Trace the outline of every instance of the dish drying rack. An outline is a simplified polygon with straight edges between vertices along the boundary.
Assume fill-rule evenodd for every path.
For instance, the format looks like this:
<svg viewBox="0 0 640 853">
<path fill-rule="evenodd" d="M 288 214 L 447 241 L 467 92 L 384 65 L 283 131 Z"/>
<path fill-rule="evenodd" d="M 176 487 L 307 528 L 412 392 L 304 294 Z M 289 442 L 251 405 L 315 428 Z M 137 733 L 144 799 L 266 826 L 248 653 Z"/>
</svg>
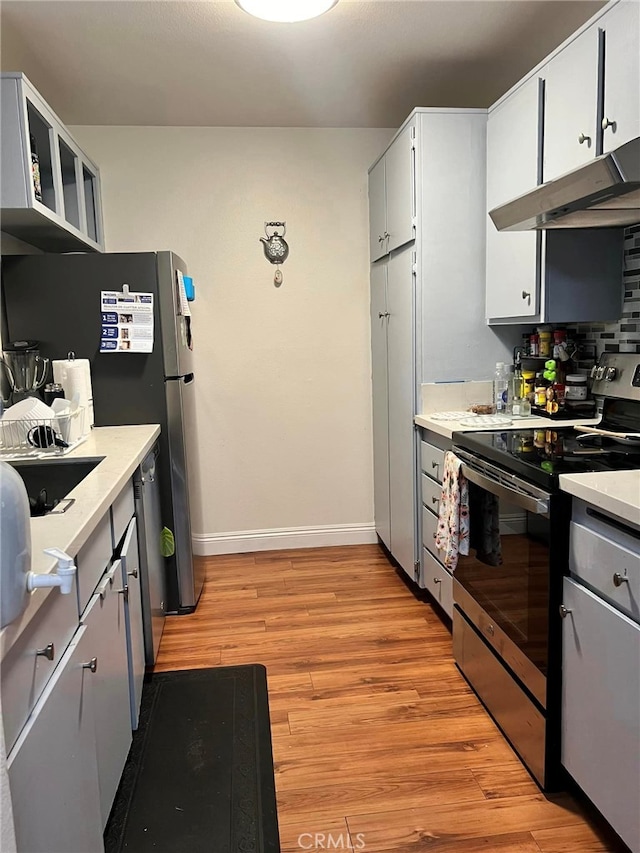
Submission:
<svg viewBox="0 0 640 853">
<path fill-rule="evenodd" d="M 85 428 L 86 418 L 86 407 L 78 406 L 74 411 L 47 418 L 28 417 L 14 418 L 7 417 L 10 413 L 10 408 L 0 420 L 0 459 L 4 460 L 33 459 L 65 456 L 88 438 Z M 30 431 L 39 427 L 50 428 L 55 434 L 68 444 L 68 447 L 61 447 L 54 444 L 48 447 L 37 447 L 31 444 L 28 438 Z"/>
</svg>

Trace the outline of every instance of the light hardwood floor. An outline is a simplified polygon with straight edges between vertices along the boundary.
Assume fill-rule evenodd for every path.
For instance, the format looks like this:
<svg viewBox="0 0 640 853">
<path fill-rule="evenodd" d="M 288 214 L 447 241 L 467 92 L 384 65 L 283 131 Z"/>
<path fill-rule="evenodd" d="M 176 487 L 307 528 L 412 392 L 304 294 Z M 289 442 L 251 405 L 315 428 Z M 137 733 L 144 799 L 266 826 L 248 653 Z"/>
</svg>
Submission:
<svg viewBox="0 0 640 853">
<path fill-rule="evenodd" d="M 261 662 L 267 667 L 280 833 L 283 853 L 329 849 L 362 849 L 367 853 L 432 851 L 436 853 L 615 853 L 625 850 L 585 806 L 568 795 L 543 796 L 458 671 L 452 659 L 450 633 L 430 604 L 417 599 L 378 546 L 351 546 L 206 558 L 207 581 L 196 613 L 167 620 L 155 671 Z"/>
</svg>

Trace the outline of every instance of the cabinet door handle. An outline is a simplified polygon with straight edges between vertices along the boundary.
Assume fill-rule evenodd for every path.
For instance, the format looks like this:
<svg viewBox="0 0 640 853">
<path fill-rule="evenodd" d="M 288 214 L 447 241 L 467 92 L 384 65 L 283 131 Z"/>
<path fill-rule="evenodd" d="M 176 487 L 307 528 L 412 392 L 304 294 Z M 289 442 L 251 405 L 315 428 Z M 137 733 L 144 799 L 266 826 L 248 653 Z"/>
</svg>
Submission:
<svg viewBox="0 0 640 853">
<path fill-rule="evenodd" d="M 126 574 L 129 576 L 137 579 L 138 577 L 138 569 L 136 568 Z"/>
<path fill-rule="evenodd" d="M 439 498 L 432 496 L 431 499 L 432 504 L 436 504 L 439 503 Z"/>
<path fill-rule="evenodd" d="M 613 576 L 613 582 L 616 587 L 620 587 L 624 583 L 629 583 L 628 577 L 623 575 L 616 571 Z"/>
<path fill-rule="evenodd" d="M 439 584 L 443 582 L 442 581 L 440 578 L 434 577 L 433 580 L 435 584 Z"/>
<path fill-rule="evenodd" d="M 531 303 L 531 293 L 524 290 L 523 290 L 521 295 L 523 300 L 527 299 L 529 306 Z"/>
<path fill-rule="evenodd" d="M 93 657 L 90 661 L 82 664 L 82 669 L 89 669 L 93 673 L 97 672 L 97 668 L 98 662 L 97 657 Z"/>
<path fill-rule="evenodd" d="M 381 243 L 385 240 L 384 236 L 380 235 L 378 238 L 378 242 Z"/>
<path fill-rule="evenodd" d="M 379 315 L 378 315 L 380 319 L 389 317 L 390 316 L 390 312 L 379 312 Z"/>
<path fill-rule="evenodd" d="M 564 606 L 566 605 L 561 604 L 559 607 L 559 612 L 562 619 L 566 618 L 572 611 Z"/>
<path fill-rule="evenodd" d="M 603 130 L 605 130 L 610 127 L 615 133 L 616 127 L 616 122 L 608 119 L 609 118 L 605 117 L 602 120 L 601 125 Z"/>
<path fill-rule="evenodd" d="M 582 133 L 580 133 L 578 137 L 578 143 L 581 145 L 585 143 L 586 141 L 588 145 L 589 145 L 591 141 L 591 137 Z"/>
<path fill-rule="evenodd" d="M 55 650 L 54 643 L 50 643 L 42 649 L 36 649 L 36 656 L 42 656 L 46 657 L 50 661 L 54 660 L 55 654 Z"/>
<path fill-rule="evenodd" d="M 127 585 L 125 585 L 122 589 L 116 590 L 117 594 L 121 594 L 126 602 L 128 602 L 129 596 L 129 589 Z"/>
<path fill-rule="evenodd" d="M 437 461 L 433 460 L 432 461 L 431 465 L 432 469 L 436 469 L 437 468 L 439 464 Z"/>
</svg>

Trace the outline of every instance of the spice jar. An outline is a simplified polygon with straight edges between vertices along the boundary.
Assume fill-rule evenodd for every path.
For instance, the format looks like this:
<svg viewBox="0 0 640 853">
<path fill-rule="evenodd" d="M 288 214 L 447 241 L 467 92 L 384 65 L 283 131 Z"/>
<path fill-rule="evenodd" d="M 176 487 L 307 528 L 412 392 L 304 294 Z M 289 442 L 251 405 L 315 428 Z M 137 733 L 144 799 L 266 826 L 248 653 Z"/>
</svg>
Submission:
<svg viewBox="0 0 640 853">
<path fill-rule="evenodd" d="M 587 400 L 587 379 L 586 375 L 578 374 L 568 374 L 565 379 L 565 400 L 582 401 Z"/>
<path fill-rule="evenodd" d="M 534 394 L 535 405 L 541 408 L 545 408 L 547 400 L 546 394 L 549 383 L 544 377 L 542 372 L 539 372 L 536 377 L 535 389 Z"/>
<path fill-rule="evenodd" d="M 535 372 L 531 370 L 522 370 L 522 387 L 521 396 L 528 399 L 530 403 L 534 403 L 535 379 Z"/>
<path fill-rule="evenodd" d="M 539 337 L 537 333 L 532 333 L 529 338 L 529 355 L 537 357 L 539 354 Z"/>
<path fill-rule="evenodd" d="M 551 345 L 552 337 L 551 327 L 547 326 L 544 326 L 537 329 L 539 341 L 539 349 L 538 353 L 540 357 L 548 357 L 551 355 L 552 343 Z"/>
</svg>

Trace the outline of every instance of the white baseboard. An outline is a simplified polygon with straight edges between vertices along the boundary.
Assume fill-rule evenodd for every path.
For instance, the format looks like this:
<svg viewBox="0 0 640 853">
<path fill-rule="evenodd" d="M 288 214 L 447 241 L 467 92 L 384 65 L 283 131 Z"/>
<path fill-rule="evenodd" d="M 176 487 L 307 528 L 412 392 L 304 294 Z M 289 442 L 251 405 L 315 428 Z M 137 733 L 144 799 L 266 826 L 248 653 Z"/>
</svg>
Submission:
<svg viewBox="0 0 640 853">
<path fill-rule="evenodd" d="M 245 531 L 211 534 L 193 534 L 193 553 L 200 556 L 207 556 L 272 550 L 367 544 L 374 544 L 378 541 L 375 531 L 375 525 L 367 524 L 324 526 Z"/>
</svg>

